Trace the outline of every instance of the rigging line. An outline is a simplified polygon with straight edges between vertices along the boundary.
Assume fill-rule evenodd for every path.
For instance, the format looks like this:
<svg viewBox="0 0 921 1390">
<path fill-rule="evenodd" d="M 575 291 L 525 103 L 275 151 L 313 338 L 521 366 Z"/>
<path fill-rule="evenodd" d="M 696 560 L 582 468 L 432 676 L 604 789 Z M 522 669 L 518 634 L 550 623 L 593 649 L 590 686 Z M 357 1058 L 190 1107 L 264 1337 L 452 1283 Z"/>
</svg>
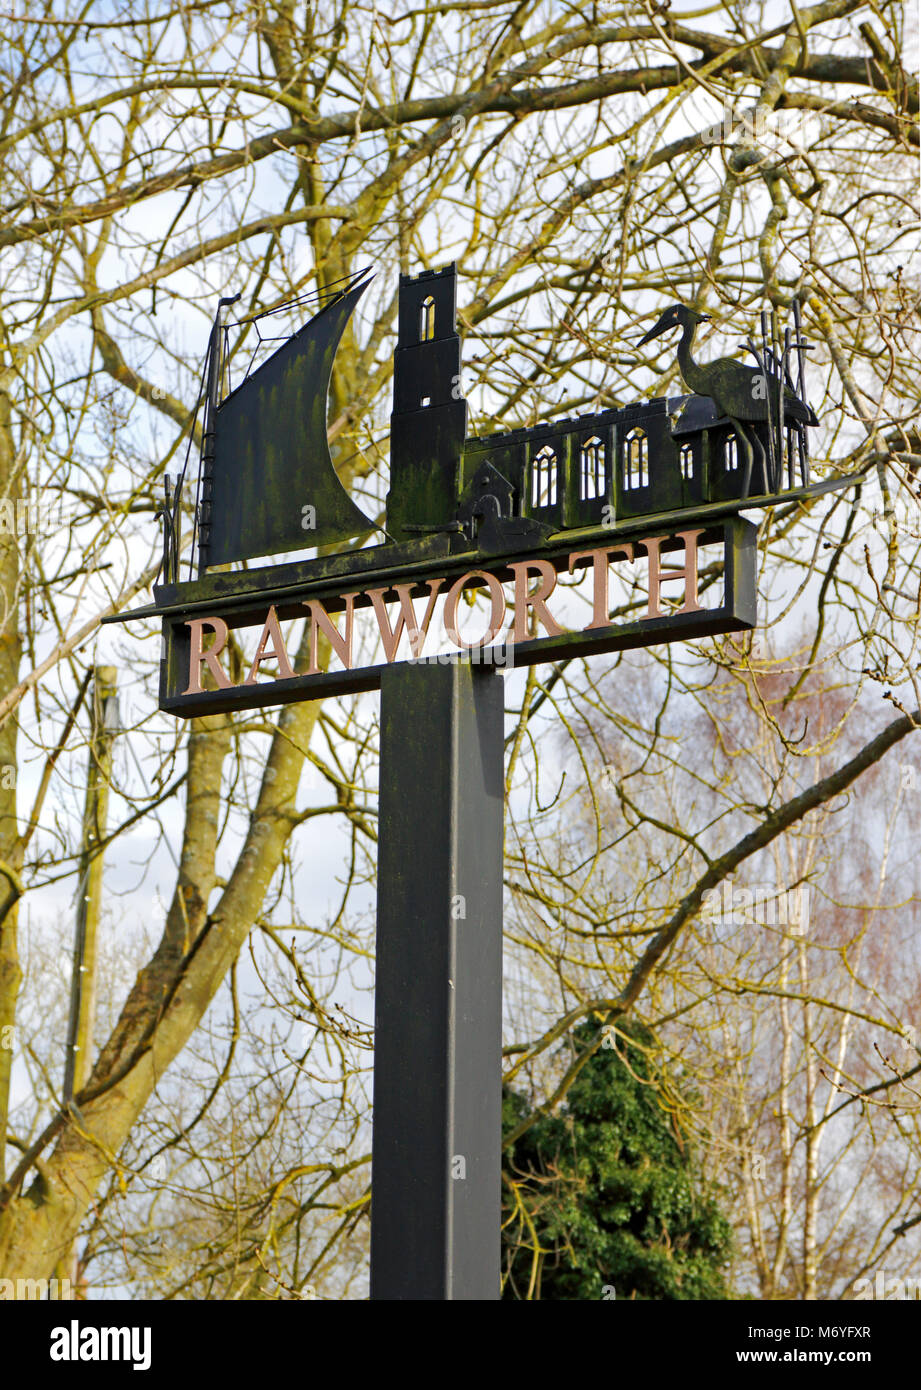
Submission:
<svg viewBox="0 0 921 1390">
<path fill-rule="evenodd" d="M 333 300 L 340 297 L 369 273 L 372 268 L 369 264 L 358 272 L 340 277 L 330 282 L 326 289 L 309 291 L 304 294 L 253 315 L 233 321 L 235 326 L 241 326 L 251 323 L 257 323 L 260 319 L 281 313 L 309 301 Z M 345 289 L 335 287 L 346 285 Z"/>
<path fill-rule="evenodd" d="M 260 350 L 267 344 L 288 342 L 298 332 L 273 335 L 264 335 L 259 326 L 259 321 L 264 318 L 298 306 L 305 301 L 322 298 L 326 301 L 320 308 L 329 307 L 343 297 L 348 291 L 356 286 L 373 268 L 369 265 L 352 276 L 345 276 L 331 283 L 338 286 L 346 282 L 343 288 L 338 290 L 314 291 L 275 307 L 233 322 L 235 327 L 243 327 L 253 323 L 255 327 L 257 339 L 241 379 L 241 384 L 246 381 L 251 373 Z"/>
<path fill-rule="evenodd" d="M 182 469 L 177 480 L 177 490 L 182 488 L 185 478 L 192 444 L 194 440 L 194 430 L 200 408 L 206 380 L 210 350 L 210 339 L 209 341 L 209 350 L 206 354 L 197 400 L 191 423 L 186 454 Z"/>
<path fill-rule="evenodd" d="M 205 357 L 199 391 L 189 436 L 186 455 L 182 471 L 178 479 L 174 496 L 176 507 L 176 524 L 181 526 L 181 491 L 184 484 L 195 428 L 205 389 L 213 342 L 213 335 L 209 335 L 209 347 Z M 198 531 L 198 501 L 201 488 L 201 480 L 203 461 L 200 453 L 190 553 L 190 579 L 191 577 L 191 557 L 194 552 L 195 541 Z M 177 563 L 177 578 L 178 580 L 179 538 L 178 534 L 173 537 Z"/>
<path fill-rule="evenodd" d="M 323 301 L 317 312 L 332 305 L 362 281 L 373 268 L 369 265 L 352 275 L 343 276 L 332 282 L 326 290 L 311 291 L 267 310 L 233 321 L 233 326 L 243 328 L 253 324 L 256 330 L 257 340 L 241 377 L 241 384 L 248 379 L 261 348 L 267 344 L 288 342 L 298 332 L 273 335 L 264 335 L 258 325 L 262 319 L 297 307 L 309 301 Z M 229 325 L 225 325 L 225 331 L 229 332 Z M 336 289 L 337 284 L 344 288 Z"/>
</svg>

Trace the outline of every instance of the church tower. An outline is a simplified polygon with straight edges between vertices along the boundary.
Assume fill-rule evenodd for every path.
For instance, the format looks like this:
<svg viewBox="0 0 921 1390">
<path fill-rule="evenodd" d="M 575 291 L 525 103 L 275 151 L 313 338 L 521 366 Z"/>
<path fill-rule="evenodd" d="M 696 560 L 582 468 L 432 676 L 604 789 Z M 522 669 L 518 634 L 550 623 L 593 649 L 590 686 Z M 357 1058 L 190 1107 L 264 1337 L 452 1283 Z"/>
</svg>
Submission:
<svg viewBox="0 0 921 1390">
<path fill-rule="evenodd" d="M 427 270 L 416 276 L 399 276 L 398 343 L 394 354 L 393 409 L 391 417 L 390 488 L 387 499 L 387 531 L 397 539 L 405 540 L 446 525 L 455 517 L 459 498 L 460 467 L 467 426 L 467 405 L 461 393 L 461 342 L 456 329 L 456 263 L 452 263 L 439 271 Z"/>
</svg>

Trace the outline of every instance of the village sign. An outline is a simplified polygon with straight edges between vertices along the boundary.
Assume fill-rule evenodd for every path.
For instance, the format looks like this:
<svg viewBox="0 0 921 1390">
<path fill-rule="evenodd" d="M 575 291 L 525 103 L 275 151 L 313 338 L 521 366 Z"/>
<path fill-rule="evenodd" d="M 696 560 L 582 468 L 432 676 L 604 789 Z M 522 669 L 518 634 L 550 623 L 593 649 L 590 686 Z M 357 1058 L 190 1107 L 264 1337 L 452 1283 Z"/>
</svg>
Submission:
<svg viewBox="0 0 921 1390">
<path fill-rule="evenodd" d="M 185 477 L 164 484 L 162 565 L 152 604 L 114 619 L 157 618 L 162 626 L 159 708 L 183 718 L 381 689 L 381 720 L 370 1290 L 374 1298 L 498 1298 L 500 1205 L 504 668 L 751 629 L 756 622 L 757 510 L 799 502 L 853 482 L 854 475 L 811 480 L 807 430 L 818 423 L 805 398 L 805 344 L 794 299 L 792 329 L 763 314 L 752 367 L 726 357 L 701 365 L 692 355 L 694 333 L 705 316 L 681 304 L 668 307 L 638 346 L 679 329 L 678 364 L 688 392 L 482 436 L 468 436 L 455 305 L 456 267 L 400 278 L 390 440 L 390 487 L 382 523 L 365 516 L 339 482 L 327 440 L 327 395 L 337 344 L 369 280 L 365 274 L 330 288 L 314 317 L 231 390 L 227 382 L 222 299 L 211 335 L 190 575 L 180 576 L 180 530 Z M 281 624 L 301 617 L 310 625 L 306 669 L 294 670 Z M 611 573 L 629 565 L 631 603 L 612 617 Z M 229 662 L 230 633 L 247 629 L 242 671 Z M 316 555 L 273 562 L 311 547 Z M 471 611 L 471 592 L 486 600 Z"/>
</svg>

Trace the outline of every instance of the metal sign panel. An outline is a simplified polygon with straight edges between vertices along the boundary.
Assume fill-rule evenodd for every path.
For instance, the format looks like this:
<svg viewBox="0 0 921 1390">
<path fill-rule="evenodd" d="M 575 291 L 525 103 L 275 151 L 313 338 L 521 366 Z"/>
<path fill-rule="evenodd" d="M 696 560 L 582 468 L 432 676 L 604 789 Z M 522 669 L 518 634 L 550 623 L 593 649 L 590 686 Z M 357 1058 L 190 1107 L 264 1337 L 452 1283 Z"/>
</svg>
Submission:
<svg viewBox="0 0 921 1390">
<path fill-rule="evenodd" d="M 244 596 L 232 593 L 192 607 L 178 592 L 171 606 L 160 610 L 163 622 L 160 708 L 183 718 L 379 689 L 383 672 L 400 659 L 437 664 L 457 659 L 507 668 L 750 629 L 756 624 L 757 527 L 745 518 L 731 517 L 716 525 L 684 531 L 613 538 L 596 532 L 576 547 L 571 541 L 544 548 L 539 558 L 514 557 L 487 561 L 468 550 L 431 559 L 415 572 L 370 569 L 362 576 L 333 576 Z M 630 621 L 610 621 L 608 589 L 611 566 L 629 562 L 644 564 L 648 575 L 644 611 Z M 580 630 L 566 630 L 554 614 L 552 600 L 557 574 L 581 572 L 591 582 L 592 612 Z M 465 588 L 485 588 L 492 602 L 486 630 L 472 638 L 460 635 L 457 615 L 458 601 Z M 281 622 L 303 616 L 311 624 L 311 667 L 295 673 L 282 636 Z M 721 545 L 722 602 L 711 606 L 699 592 L 699 549 L 715 543 Z M 369 608 L 385 661 L 358 665 L 353 634 L 356 612 Z M 250 667 L 242 681 L 232 682 L 221 658 L 231 629 L 251 629 L 243 648 Z M 332 643 L 331 669 L 321 671 L 315 661 L 320 633 Z M 662 586 L 680 581 L 684 598 L 667 603 Z M 534 612 L 543 634 L 528 636 L 528 617 Z M 450 645 L 448 652 L 436 649 L 439 636 Z M 442 611 L 436 630 L 432 620 L 437 605 Z M 415 611 L 412 598 L 425 600 Z"/>
</svg>

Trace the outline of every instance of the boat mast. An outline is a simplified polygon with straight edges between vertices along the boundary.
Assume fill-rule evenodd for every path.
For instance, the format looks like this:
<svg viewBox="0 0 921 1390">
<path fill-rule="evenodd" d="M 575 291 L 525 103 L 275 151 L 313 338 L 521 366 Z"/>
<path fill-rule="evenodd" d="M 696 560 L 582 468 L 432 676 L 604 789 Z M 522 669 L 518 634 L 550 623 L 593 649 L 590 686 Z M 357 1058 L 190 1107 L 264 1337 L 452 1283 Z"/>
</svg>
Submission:
<svg viewBox="0 0 921 1390">
<path fill-rule="evenodd" d="M 198 538 L 199 578 L 203 575 L 206 566 L 211 527 L 210 523 L 217 409 L 220 403 L 223 374 L 222 314 L 224 309 L 238 302 L 240 294 L 220 298 L 210 336 L 208 352 L 201 455 L 194 518 L 193 542 L 190 557 L 189 579 L 191 579 L 196 533 Z"/>
</svg>

